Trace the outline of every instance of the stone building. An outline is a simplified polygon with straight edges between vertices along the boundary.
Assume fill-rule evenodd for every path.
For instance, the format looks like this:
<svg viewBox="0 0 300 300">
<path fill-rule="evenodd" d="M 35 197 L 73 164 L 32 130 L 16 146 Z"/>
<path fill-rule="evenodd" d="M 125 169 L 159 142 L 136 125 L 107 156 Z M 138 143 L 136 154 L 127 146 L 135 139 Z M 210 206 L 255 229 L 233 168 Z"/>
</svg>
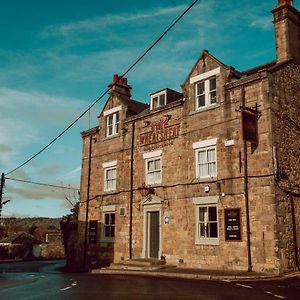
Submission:
<svg viewBox="0 0 300 300">
<path fill-rule="evenodd" d="M 81 204 L 79 214 L 79 229 L 80 243 L 77 256 L 80 263 L 98 266 L 129 259 L 142 258 L 155 258 L 164 260 L 168 263 L 189 267 L 216 269 L 265 271 L 277 273 L 299 269 L 300 249 L 300 205 L 299 201 L 300 171 L 300 146 L 299 137 L 300 119 L 300 14 L 293 6 L 293 1 L 279 0 L 273 11 L 276 40 L 276 60 L 243 72 L 226 65 L 204 50 L 188 75 L 180 92 L 165 88 L 150 95 L 150 105 L 131 100 L 131 89 L 126 79 L 115 75 L 110 87 L 109 97 L 99 117 L 99 126 L 82 133 L 83 145 L 81 188 Z"/>
</svg>

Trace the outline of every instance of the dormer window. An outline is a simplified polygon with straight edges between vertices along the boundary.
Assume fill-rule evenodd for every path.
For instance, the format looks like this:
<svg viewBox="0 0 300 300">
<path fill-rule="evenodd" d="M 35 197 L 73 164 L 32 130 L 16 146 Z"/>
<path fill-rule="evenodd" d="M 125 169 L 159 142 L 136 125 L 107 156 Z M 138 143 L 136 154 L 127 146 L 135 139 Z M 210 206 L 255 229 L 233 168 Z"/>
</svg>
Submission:
<svg viewBox="0 0 300 300">
<path fill-rule="evenodd" d="M 164 91 L 151 95 L 151 109 L 155 109 L 163 106 L 166 105 L 166 92 L 164 89 Z"/>
<path fill-rule="evenodd" d="M 220 67 L 217 68 L 209 71 L 190 78 L 190 84 L 194 84 L 195 96 L 195 110 L 201 110 L 201 109 L 215 105 L 217 102 L 217 76 L 220 72 Z"/>
<path fill-rule="evenodd" d="M 104 115 L 106 118 L 106 137 L 110 137 L 113 136 L 118 135 L 119 131 L 120 124 L 120 120 L 119 113 L 122 107 L 120 106 L 113 108 L 106 111 L 104 111 Z"/>
</svg>

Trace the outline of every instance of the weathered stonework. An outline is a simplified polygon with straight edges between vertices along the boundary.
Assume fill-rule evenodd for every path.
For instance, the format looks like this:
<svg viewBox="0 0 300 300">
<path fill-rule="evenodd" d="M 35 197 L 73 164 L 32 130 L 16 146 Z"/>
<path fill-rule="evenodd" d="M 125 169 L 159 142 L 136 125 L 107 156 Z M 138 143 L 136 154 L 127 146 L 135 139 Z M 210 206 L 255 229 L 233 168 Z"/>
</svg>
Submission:
<svg viewBox="0 0 300 300">
<path fill-rule="evenodd" d="M 165 259 L 169 263 L 189 267 L 212 269 L 247 270 L 249 263 L 247 252 L 247 238 L 245 201 L 243 140 L 240 107 L 258 108 L 260 115 L 258 122 L 258 145 L 247 144 L 248 160 L 248 182 L 250 233 L 250 246 L 253 270 L 278 273 L 297 269 L 296 252 L 300 254 L 300 208 L 299 199 L 300 169 L 299 114 L 300 68 L 297 62 L 300 45 L 293 45 L 298 49 L 289 52 L 283 44 L 291 38 L 287 33 L 287 29 L 276 21 L 285 22 L 284 15 L 291 11 L 298 16 L 298 12 L 288 4 L 280 5 L 274 9 L 275 26 L 277 41 L 277 61 L 241 73 L 225 65 L 204 50 L 182 86 L 182 97 L 152 111 L 144 105 L 130 99 L 130 88 L 126 81 L 120 82 L 117 76 L 111 86 L 110 96 L 99 118 L 100 126 L 83 133 L 83 149 L 81 191 L 81 204 L 79 212 L 79 223 L 80 249 L 87 252 L 87 258 L 91 266 L 100 266 L 130 258 L 150 257 L 150 212 L 159 213 L 159 251 L 157 257 Z M 197 201 L 214 201 L 217 208 L 217 244 L 202 244 L 197 242 Z M 217 174 L 211 178 L 197 179 L 195 151 L 194 144 L 215 141 Z M 195 108 L 195 85 L 193 80 L 211 72 L 216 73 L 216 104 L 200 109 Z M 225 240 L 225 209 L 238 209 L 240 213 L 241 239 L 233 241 Z M 146 158 L 153 152 L 161 157 L 161 182 L 146 188 Z M 109 162 L 116 162 L 116 190 L 105 192 L 104 165 Z M 104 214 L 109 208 L 115 215 L 115 236 L 113 240 L 106 240 L 103 235 Z M 119 133 L 107 138 L 107 112 L 119 107 Z M 97 243 L 88 243 L 89 226 L 85 221 L 98 221 Z M 298 242 L 295 249 L 295 234 Z"/>
</svg>

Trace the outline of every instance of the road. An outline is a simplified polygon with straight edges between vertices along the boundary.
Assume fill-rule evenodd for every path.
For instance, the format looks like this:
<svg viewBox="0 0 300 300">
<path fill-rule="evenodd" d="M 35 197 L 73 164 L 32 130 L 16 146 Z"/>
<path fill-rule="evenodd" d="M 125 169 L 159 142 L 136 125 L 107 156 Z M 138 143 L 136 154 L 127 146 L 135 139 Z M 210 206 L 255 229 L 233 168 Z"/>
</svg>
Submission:
<svg viewBox="0 0 300 300">
<path fill-rule="evenodd" d="M 127 299 L 131 300 L 138 299 L 181 299 L 226 300 L 241 299 L 245 300 L 276 299 L 299 299 L 300 291 L 300 278 L 290 278 L 282 280 L 270 281 L 253 281 L 243 282 L 192 280 L 185 280 L 145 277 L 140 277 L 82 274 L 71 274 L 59 272 L 57 268 L 62 266 L 64 262 L 58 261 L 51 261 L 43 262 L 40 261 L 36 262 L 0 263 L 0 299 L 11 300 L 23 300 L 70 299 L 74 300 L 81 299 Z"/>
</svg>

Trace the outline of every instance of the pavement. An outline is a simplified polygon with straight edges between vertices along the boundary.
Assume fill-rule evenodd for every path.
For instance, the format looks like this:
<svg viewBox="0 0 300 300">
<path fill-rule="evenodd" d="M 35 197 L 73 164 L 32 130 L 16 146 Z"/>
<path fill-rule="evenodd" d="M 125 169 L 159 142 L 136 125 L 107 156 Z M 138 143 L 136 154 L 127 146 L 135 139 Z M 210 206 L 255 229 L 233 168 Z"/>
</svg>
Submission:
<svg viewBox="0 0 300 300">
<path fill-rule="evenodd" d="M 202 269 L 190 268 L 186 268 L 171 266 L 164 266 L 150 269 L 144 267 L 132 269 L 128 269 L 123 266 L 119 265 L 114 265 L 108 268 L 95 269 L 91 270 L 91 274 L 99 274 L 122 275 L 149 276 L 156 277 L 160 277 L 188 279 L 209 280 L 237 281 L 238 280 L 259 280 L 282 279 L 286 277 L 296 277 L 300 278 L 300 272 L 293 272 L 286 274 L 281 275 L 275 274 L 255 272 L 241 271 L 217 270 Z"/>
</svg>

